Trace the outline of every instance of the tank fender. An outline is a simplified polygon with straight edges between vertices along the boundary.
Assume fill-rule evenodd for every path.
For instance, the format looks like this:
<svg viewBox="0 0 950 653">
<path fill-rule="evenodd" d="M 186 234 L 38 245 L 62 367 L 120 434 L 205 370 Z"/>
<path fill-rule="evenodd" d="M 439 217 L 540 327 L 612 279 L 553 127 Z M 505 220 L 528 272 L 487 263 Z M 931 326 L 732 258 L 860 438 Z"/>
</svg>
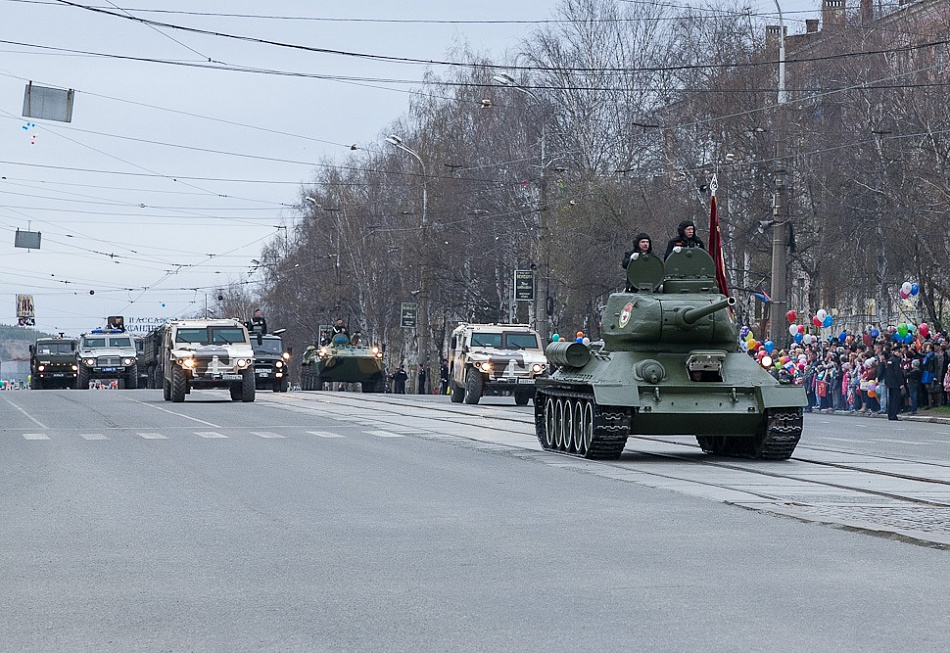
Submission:
<svg viewBox="0 0 950 653">
<path fill-rule="evenodd" d="M 783 385 L 756 386 L 756 397 L 762 409 L 772 408 L 795 407 L 803 407 L 807 406 L 807 398 L 804 388 L 800 386 Z"/>
<path fill-rule="evenodd" d="M 640 407 L 640 402 L 639 387 L 634 384 L 626 384 L 612 383 L 610 384 L 597 384 L 593 385 L 593 390 L 595 401 L 598 405 L 620 406 L 627 407 Z"/>
</svg>

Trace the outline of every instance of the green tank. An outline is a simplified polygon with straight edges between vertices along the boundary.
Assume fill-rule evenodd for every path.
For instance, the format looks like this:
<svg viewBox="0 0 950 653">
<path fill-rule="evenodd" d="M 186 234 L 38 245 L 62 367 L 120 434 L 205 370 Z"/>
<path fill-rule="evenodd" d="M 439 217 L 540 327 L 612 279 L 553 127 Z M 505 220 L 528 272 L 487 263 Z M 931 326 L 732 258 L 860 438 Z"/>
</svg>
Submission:
<svg viewBox="0 0 950 653">
<path fill-rule="evenodd" d="M 383 352 L 380 347 L 354 343 L 346 333 L 335 334 L 327 345 L 310 345 L 304 352 L 301 363 L 301 390 L 323 390 L 326 383 L 359 383 L 364 393 L 385 391 L 387 379 L 383 359 Z"/>
<path fill-rule="evenodd" d="M 629 435 L 693 435 L 706 453 L 775 460 L 789 459 L 799 441 L 802 429 L 802 408 L 808 403 L 802 387 L 781 384 L 747 354 L 738 352 L 738 328 L 728 309 L 736 301 L 718 293 L 713 260 L 703 249 L 681 249 L 664 261 L 653 255 L 641 256 L 627 264 L 627 291 L 610 295 L 602 316 L 602 341 L 588 344 L 564 341 L 549 344 L 544 354 L 557 370 L 547 378 L 538 379 L 535 403 L 536 434 L 543 448 L 588 458 L 615 459 L 621 455 Z"/>
</svg>

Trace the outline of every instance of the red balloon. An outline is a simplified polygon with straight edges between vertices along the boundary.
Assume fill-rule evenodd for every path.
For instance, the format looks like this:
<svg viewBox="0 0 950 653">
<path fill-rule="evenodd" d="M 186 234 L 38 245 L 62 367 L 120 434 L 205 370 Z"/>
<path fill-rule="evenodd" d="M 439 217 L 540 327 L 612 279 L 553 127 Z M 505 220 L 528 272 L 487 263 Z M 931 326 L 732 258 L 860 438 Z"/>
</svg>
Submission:
<svg viewBox="0 0 950 653">
<path fill-rule="evenodd" d="M 924 338 L 928 337 L 929 331 L 929 325 L 926 323 L 921 323 L 918 327 L 918 333 Z"/>
<path fill-rule="evenodd" d="M 787 320 L 791 323 L 795 322 L 797 318 L 797 313 L 793 310 L 789 310 L 786 314 L 786 316 Z"/>
<path fill-rule="evenodd" d="M 806 329 L 804 325 L 798 325 L 798 333 L 803 335 Z"/>
<path fill-rule="evenodd" d="M 822 321 L 816 316 L 812 318 L 812 322 L 814 326 L 819 327 L 823 326 L 822 325 Z"/>
</svg>

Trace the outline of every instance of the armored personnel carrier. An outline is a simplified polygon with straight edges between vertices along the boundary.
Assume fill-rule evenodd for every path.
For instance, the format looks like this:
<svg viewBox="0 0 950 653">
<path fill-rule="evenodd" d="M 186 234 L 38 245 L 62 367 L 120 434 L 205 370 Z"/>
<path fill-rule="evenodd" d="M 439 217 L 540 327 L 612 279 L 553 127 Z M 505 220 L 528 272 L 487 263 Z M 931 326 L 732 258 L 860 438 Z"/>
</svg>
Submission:
<svg viewBox="0 0 950 653">
<path fill-rule="evenodd" d="M 161 329 L 161 343 L 159 365 L 163 383 L 163 400 L 179 403 L 184 401 L 193 388 L 228 388 L 232 401 L 254 402 L 256 393 L 254 366 L 254 354 L 246 327 L 239 321 L 232 319 L 181 319 L 168 322 Z"/>
<path fill-rule="evenodd" d="M 31 372 L 30 383 L 31 389 L 69 388 L 75 387 L 78 370 L 77 357 L 77 339 L 65 338 L 61 336 L 57 338 L 41 338 L 29 347 Z"/>
<path fill-rule="evenodd" d="M 621 455 L 628 435 L 694 435 L 705 453 L 784 461 L 792 455 L 802 432 L 802 409 L 807 403 L 802 387 L 781 384 L 749 356 L 738 351 L 738 329 L 727 309 L 735 301 L 718 293 L 713 260 L 703 249 L 676 250 L 666 261 L 649 254 L 630 261 L 627 270 L 628 292 L 611 294 L 602 316 L 602 341 L 589 344 L 564 341 L 551 343 L 545 350 L 549 362 L 559 368 L 550 377 L 538 379 L 535 402 L 536 433 L 543 448 L 588 458 L 615 459 Z"/>
<path fill-rule="evenodd" d="M 358 339 L 355 343 L 347 333 L 337 333 L 331 336 L 327 344 L 309 346 L 303 354 L 301 365 L 301 390 L 322 390 L 325 383 L 359 383 L 363 393 L 384 392 L 386 385 L 386 376 L 382 349 L 377 346 L 364 345 Z"/>
</svg>

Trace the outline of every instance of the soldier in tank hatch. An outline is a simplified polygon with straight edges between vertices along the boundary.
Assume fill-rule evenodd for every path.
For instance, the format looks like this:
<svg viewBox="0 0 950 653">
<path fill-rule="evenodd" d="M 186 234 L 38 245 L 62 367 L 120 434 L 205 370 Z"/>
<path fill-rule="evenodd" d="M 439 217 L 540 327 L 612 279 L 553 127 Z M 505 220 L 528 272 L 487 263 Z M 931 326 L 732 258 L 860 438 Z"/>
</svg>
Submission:
<svg viewBox="0 0 950 653">
<path fill-rule="evenodd" d="M 648 234 L 641 232 L 635 236 L 633 241 L 634 249 L 625 252 L 622 262 L 622 267 L 627 268 L 632 256 L 635 254 L 640 255 L 653 253 L 652 246 L 652 241 Z"/>
<path fill-rule="evenodd" d="M 678 236 L 669 241 L 664 258 L 668 258 L 673 251 L 675 247 L 688 248 L 698 247 L 705 250 L 704 242 L 694 235 L 696 234 L 695 224 L 689 220 L 683 220 L 678 227 Z"/>
</svg>

